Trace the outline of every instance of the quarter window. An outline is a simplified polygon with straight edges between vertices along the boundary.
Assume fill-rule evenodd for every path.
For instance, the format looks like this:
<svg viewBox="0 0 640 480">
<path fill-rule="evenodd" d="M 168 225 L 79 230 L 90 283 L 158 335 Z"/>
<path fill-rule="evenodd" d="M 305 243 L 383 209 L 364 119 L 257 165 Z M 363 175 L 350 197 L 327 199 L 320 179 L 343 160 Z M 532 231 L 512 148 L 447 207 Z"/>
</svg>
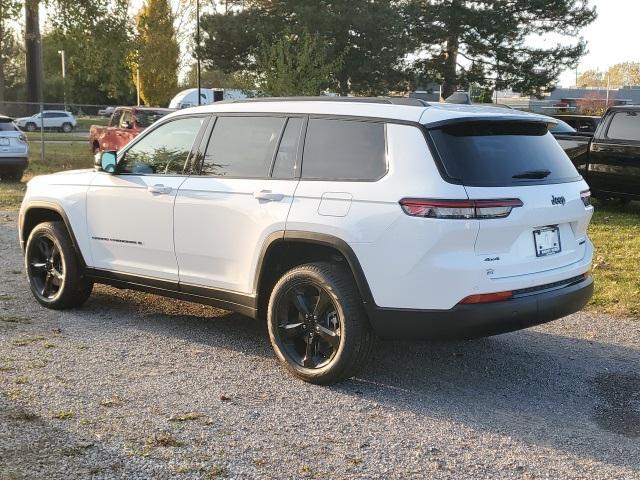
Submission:
<svg viewBox="0 0 640 480">
<path fill-rule="evenodd" d="M 296 177 L 298 165 L 297 164 L 299 142 L 302 128 L 304 121 L 302 118 L 297 117 L 288 119 L 287 124 L 278 149 L 272 175 L 273 178 L 282 179 L 290 179 Z"/>
<path fill-rule="evenodd" d="M 611 139 L 633 141 L 640 141 L 640 116 L 639 112 L 633 111 L 622 111 L 624 112 L 619 112 L 614 115 L 608 128 L 607 137 Z"/>
<path fill-rule="evenodd" d="M 126 151 L 124 156 L 118 164 L 118 173 L 160 175 L 165 174 L 182 175 L 185 171 L 185 166 L 196 137 L 205 119 L 201 117 L 187 117 L 165 123 L 147 134 Z"/>
<path fill-rule="evenodd" d="M 385 150 L 385 133 L 384 124 L 371 122 L 337 120 L 311 119 L 308 126 L 304 150 L 302 173 L 302 178 L 309 179 L 336 180 L 376 180 L 385 175 L 387 168 Z"/>
<path fill-rule="evenodd" d="M 255 178 L 268 178 L 276 150 L 286 119 L 273 117 L 255 117 L 236 116 L 232 117 L 218 117 L 207 147 L 202 168 L 202 175 L 226 177 Z"/>
</svg>

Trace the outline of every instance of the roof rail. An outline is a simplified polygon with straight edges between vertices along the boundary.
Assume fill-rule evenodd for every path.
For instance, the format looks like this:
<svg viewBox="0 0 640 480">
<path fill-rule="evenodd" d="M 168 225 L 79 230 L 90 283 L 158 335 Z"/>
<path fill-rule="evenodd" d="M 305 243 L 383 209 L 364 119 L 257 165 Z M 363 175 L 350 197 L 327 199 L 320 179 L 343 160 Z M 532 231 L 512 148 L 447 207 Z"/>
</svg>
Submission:
<svg viewBox="0 0 640 480">
<path fill-rule="evenodd" d="M 363 103 L 386 104 L 424 107 L 428 107 L 429 103 L 421 99 L 406 97 L 346 97 L 318 96 L 310 97 L 265 97 L 241 99 L 230 100 L 216 103 L 242 103 L 281 102 L 293 102 L 297 101 L 314 102 L 331 102 L 354 103 Z"/>
</svg>

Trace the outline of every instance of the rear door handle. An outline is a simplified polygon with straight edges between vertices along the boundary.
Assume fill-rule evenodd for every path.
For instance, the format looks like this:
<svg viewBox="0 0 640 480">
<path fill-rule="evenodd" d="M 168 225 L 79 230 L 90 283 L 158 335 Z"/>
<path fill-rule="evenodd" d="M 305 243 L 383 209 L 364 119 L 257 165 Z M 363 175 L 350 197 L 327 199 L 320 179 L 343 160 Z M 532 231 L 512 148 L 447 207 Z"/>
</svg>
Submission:
<svg viewBox="0 0 640 480">
<path fill-rule="evenodd" d="M 269 190 L 262 190 L 253 193 L 254 199 L 269 201 L 280 201 L 284 198 L 284 194 L 279 193 L 275 193 Z"/>
<path fill-rule="evenodd" d="M 147 189 L 150 193 L 157 194 L 167 194 L 171 193 L 172 189 L 172 187 L 161 185 L 163 184 L 155 184 L 157 185 L 148 186 Z"/>
</svg>

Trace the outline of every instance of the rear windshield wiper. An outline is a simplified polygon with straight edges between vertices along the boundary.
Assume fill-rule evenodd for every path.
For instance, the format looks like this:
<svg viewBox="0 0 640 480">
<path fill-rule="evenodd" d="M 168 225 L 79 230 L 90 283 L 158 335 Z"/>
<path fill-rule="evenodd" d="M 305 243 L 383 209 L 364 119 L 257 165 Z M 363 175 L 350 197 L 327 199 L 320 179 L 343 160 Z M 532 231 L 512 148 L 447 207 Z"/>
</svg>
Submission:
<svg viewBox="0 0 640 480">
<path fill-rule="evenodd" d="M 533 170 L 531 171 L 526 171 L 512 176 L 512 178 L 517 179 L 543 179 L 547 177 L 552 173 L 548 170 Z"/>
</svg>

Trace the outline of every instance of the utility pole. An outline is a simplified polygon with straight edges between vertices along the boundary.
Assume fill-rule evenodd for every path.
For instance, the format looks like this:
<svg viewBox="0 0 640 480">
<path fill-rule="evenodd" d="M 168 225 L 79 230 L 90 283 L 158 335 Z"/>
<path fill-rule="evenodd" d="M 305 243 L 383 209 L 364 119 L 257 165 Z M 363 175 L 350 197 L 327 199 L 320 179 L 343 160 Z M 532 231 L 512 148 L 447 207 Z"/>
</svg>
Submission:
<svg viewBox="0 0 640 480">
<path fill-rule="evenodd" d="M 39 0 L 25 0 L 25 40 L 26 62 L 26 79 L 27 101 L 33 103 L 42 103 L 43 98 L 42 89 L 42 84 L 43 78 L 42 71 L 42 48 L 39 24 Z"/>
<path fill-rule="evenodd" d="M 140 73 L 139 64 L 137 64 L 136 67 L 136 86 L 137 102 L 137 106 L 140 106 Z"/>
<path fill-rule="evenodd" d="M 63 78 L 63 95 L 64 109 L 66 112 L 67 108 L 66 87 L 66 70 L 65 55 L 65 51 L 63 50 L 59 50 L 58 52 L 61 56 L 62 80 Z"/>
<path fill-rule="evenodd" d="M 196 68 L 197 72 L 197 88 L 198 106 L 202 105 L 201 104 L 201 73 L 200 50 L 200 1 L 196 0 L 196 56 L 197 64 Z"/>
</svg>

